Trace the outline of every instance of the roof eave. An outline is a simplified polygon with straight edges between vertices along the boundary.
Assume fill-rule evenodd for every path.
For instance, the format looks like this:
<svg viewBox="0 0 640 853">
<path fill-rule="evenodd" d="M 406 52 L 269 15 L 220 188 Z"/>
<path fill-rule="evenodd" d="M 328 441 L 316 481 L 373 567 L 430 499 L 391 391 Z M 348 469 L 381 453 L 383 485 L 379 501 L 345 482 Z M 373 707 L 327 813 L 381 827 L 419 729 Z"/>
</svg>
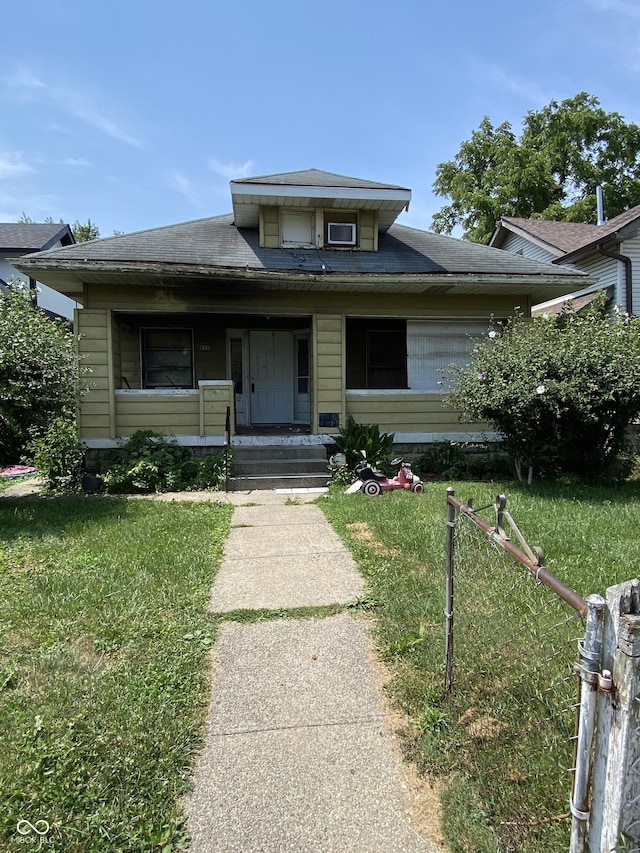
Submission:
<svg viewBox="0 0 640 853">
<path fill-rule="evenodd" d="M 271 289 L 337 290 L 368 292 L 399 290 L 418 293 L 437 288 L 442 292 L 486 293 L 490 286 L 494 292 L 512 291 L 548 298 L 567 294 L 595 283 L 595 279 L 584 273 L 548 275 L 539 273 L 534 275 L 466 272 L 406 273 L 353 273 L 309 272 L 274 270 L 144 262 L 118 263 L 94 261 L 65 262 L 40 260 L 16 259 L 17 268 L 54 287 L 65 285 L 65 292 L 80 292 L 85 281 L 97 275 L 107 278 L 135 275 L 148 278 L 157 286 L 157 279 L 170 280 L 178 287 L 183 279 L 231 280 L 249 282 Z"/>
<path fill-rule="evenodd" d="M 570 263 L 596 250 L 601 246 L 609 246 L 621 242 L 629 237 L 634 236 L 638 230 L 638 222 L 633 222 L 613 232 L 600 236 L 593 240 L 553 261 L 554 264 L 564 263 Z"/>
<path fill-rule="evenodd" d="M 525 239 L 531 243 L 541 248 L 558 257 L 563 256 L 563 252 L 557 246 L 534 235 L 525 229 L 514 224 L 500 220 L 500 223 L 494 232 L 488 245 L 495 248 L 501 248 L 507 233 L 512 233 Z M 500 243 L 494 242 L 494 238 L 499 239 Z"/>
</svg>

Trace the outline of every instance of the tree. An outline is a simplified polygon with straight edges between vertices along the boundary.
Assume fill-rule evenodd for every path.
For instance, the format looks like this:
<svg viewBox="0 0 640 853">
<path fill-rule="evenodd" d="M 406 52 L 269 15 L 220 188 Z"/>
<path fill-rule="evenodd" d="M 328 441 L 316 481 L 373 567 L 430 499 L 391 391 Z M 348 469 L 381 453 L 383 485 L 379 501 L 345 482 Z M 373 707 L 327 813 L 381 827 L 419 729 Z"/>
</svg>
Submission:
<svg viewBox="0 0 640 853">
<path fill-rule="evenodd" d="M 598 98 L 583 92 L 561 102 L 553 101 L 539 112 L 529 111 L 525 117 L 521 137 L 517 139 L 508 121 L 495 128 L 487 115 L 468 141 L 463 142 L 454 160 L 439 163 L 433 188 L 437 195 L 452 200 L 433 216 L 432 227 L 438 233 L 451 233 L 456 226 L 463 226 L 465 239 L 487 243 L 500 216 L 552 219 L 577 222 L 596 222 L 596 188 L 602 185 L 606 216 L 610 218 L 640 203 L 640 126 L 627 122 L 616 112 L 608 113 L 600 107 Z"/>
<path fill-rule="evenodd" d="M 99 227 L 89 218 L 86 223 L 81 223 L 77 221 L 71 226 L 71 230 L 77 243 L 98 239 L 100 235 Z"/>
<path fill-rule="evenodd" d="M 71 230 L 77 243 L 85 242 L 100 238 L 100 231 L 98 226 L 89 218 L 86 223 L 81 223 L 77 220 L 71 227 Z M 24 224 L 33 224 L 34 220 L 23 211 L 17 222 Z M 43 220 L 48 224 L 55 224 L 53 217 L 49 216 Z M 125 232 L 118 232 L 114 230 L 114 236 Z M 59 219 L 58 224 L 64 224 L 63 220 Z"/>
<path fill-rule="evenodd" d="M 569 309 L 558 316 L 527 319 L 520 315 L 494 327 L 485 338 L 474 341 L 468 367 L 451 367 L 449 374 L 454 386 L 446 401 L 461 411 L 463 420 L 474 422 L 487 421 L 503 436 L 505 447 L 515 465 L 519 478 L 527 468 L 530 483 L 534 472 L 569 471 L 590 479 L 619 475 L 628 426 L 640 412 L 640 320 L 619 314 L 612 320 L 603 309 L 604 297 L 582 315 Z"/>
<path fill-rule="evenodd" d="M 63 320 L 50 320 L 45 312 L 33 306 L 28 290 L 20 281 L 10 283 L 7 294 L 0 297 L 0 463 L 15 463 L 23 457 L 30 442 L 43 435 L 50 423 L 59 417 L 75 423 L 76 410 L 80 389 L 80 377 L 74 336 Z"/>
</svg>

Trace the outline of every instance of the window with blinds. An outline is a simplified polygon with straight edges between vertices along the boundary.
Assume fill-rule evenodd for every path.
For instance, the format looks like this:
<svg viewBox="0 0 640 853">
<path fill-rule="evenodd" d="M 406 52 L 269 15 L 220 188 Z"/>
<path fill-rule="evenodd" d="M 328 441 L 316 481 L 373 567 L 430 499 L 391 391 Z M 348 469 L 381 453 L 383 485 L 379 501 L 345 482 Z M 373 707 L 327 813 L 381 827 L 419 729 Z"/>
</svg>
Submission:
<svg viewBox="0 0 640 853">
<path fill-rule="evenodd" d="M 453 364 L 464 366 L 469 363 L 473 341 L 469 338 L 487 336 L 489 329 L 489 319 L 478 320 L 425 321 L 407 321 L 407 361 L 408 387 L 413 390 L 440 393 L 444 390 L 442 383 L 446 369 Z"/>
</svg>

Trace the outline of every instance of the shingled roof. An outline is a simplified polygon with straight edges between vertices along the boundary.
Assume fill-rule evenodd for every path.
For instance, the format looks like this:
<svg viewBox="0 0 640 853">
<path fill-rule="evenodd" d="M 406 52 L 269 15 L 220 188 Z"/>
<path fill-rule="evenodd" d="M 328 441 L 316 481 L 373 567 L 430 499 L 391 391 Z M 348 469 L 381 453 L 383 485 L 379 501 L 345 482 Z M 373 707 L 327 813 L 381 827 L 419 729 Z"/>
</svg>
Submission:
<svg viewBox="0 0 640 853">
<path fill-rule="evenodd" d="M 233 181 L 234 184 L 253 184 L 283 186 L 335 187 L 361 189 L 388 189 L 409 191 L 408 189 L 394 185 L 345 176 L 311 168 L 305 170 L 238 179 Z"/>
<path fill-rule="evenodd" d="M 608 242 L 617 237 L 623 237 L 627 232 L 640 229 L 640 206 L 636 206 L 600 225 L 585 223 L 575 223 L 552 220 L 532 219 L 505 216 L 500 219 L 489 245 L 500 249 L 509 232 L 532 238 L 537 242 L 544 245 L 556 258 L 553 263 L 566 262 L 568 254 L 572 257 L 590 249 L 599 243 Z"/>
<path fill-rule="evenodd" d="M 36 253 L 20 260 L 21 268 L 91 268 L 97 264 L 129 267 L 136 264 L 171 266 L 178 272 L 181 266 L 234 272 L 320 273 L 327 275 L 393 275 L 446 273 L 451 274 L 484 274 L 512 276 L 577 276 L 574 270 L 560 268 L 477 244 L 400 225 L 394 225 L 380 238 L 378 252 L 367 252 L 330 249 L 260 248 L 258 230 L 235 228 L 232 213 L 179 224 L 96 240 Z"/>
<path fill-rule="evenodd" d="M 5 253 L 13 252 L 20 253 L 29 253 L 49 248 L 60 241 L 75 242 L 72 233 L 68 225 L 59 223 L 0 223 L 0 252 Z"/>
</svg>

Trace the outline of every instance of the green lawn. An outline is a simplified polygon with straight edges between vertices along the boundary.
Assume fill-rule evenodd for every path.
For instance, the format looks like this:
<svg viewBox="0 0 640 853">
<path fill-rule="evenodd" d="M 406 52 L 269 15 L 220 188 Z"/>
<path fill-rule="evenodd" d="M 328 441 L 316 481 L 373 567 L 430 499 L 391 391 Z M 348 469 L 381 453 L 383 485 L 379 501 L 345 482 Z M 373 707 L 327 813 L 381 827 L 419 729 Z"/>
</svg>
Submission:
<svg viewBox="0 0 640 853">
<path fill-rule="evenodd" d="M 0 821 L 0 849 L 25 850 L 24 838 L 17 833 L 18 821 L 46 821 L 51 827 L 39 849 L 66 851 L 171 851 L 183 847 L 184 833 L 179 800 L 187 784 L 189 764 L 200 741 L 205 710 L 208 653 L 215 639 L 215 620 L 205 612 L 209 589 L 229 526 L 232 507 L 214 503 L 162 503 L 149 500 L 93 499 L 78 497 L 20 503 L 0 502 L 0 726 L 3 748 L 0 752 L 0 787 L 3 805 Z"/>
<path fill-rule="evenodd" d="M 584 633 L 583 623 L 509 559 L 505 559 L 480 536 L 472 543 L 464 531 L 458 533 L 456 559 L 454 689 L 449 696 L 444 691 L 445 652 L 446 484 L 428 484 L 422 496 L 398 491 L 373 498 L 334 491 L 319 503 L 351 549 L 370 586 L 369 607 L 375 611 L 379 652 L 392 672 L 391 693 L 410 719 L 404 738 L 405 750 L 423 772 L 444 781 L 443 828 L 453 853 L 495 853 L 496 849 L 536 853 L 568 849 L 569 820 L 554 820 L 568 811 L 572 757 L 573 712 L 576 684 L 571 669 L 577 657 L 577 639 Z M 493 502 L 499 491 L 508 494 L 507 508 L 530 545 L 544 548 L 546 567 L 583 597 L 635 576 L 640 562 L 640 538 L 637 534 L 640 483 L 610 489 L 568 485 L 539 484 L 529 488 L 516 484 L 454 483 L 459 499 L 474 498 L 476 508 Z M 480 513 L 491 522 L 496 519 L 490 508 Z"/>
<path fill-rule="evenodd" d="M 206 600 L 230 524 L 231 506 L 213 503 L 161 503 L 152 500 L 78 497 L 19 502 L 0 501 L 0 701 L 0 785 L 4 807 L 0 821 L 0 849 L 14 852 L 26 848 L 17 831 L 19 821 L 46 821 L 51 828 L 40 848 L 61 851 L 176 851 L 186 846 L 180 800 L 188 782 L 189 768 L 201 738 L 205 709 L 208 654 L 215 638 L 216 622 L 206 611 Z M 453 853 L 495 853 L 498 838 L 518 841 L 516 849 L 530 853 L 566 849 L 567 821 L 518 831 L 499 826 L 515 816 L 528 820 L 567 811 L 568 787 L 549 793 L 540 781 L 548 770 L 547 732 L 534 714 L 526 736 L 514 751 L 513 722 L 520 683 L 506 683 L 504 661 L 518 658 L 512 625 L 507 643 L 485 597 L 472 599 L 468 580 L 456 620 L 469 636 L 485 628 L 492 669 L 473 675 L 474 692 L 467 694 L 458 668 L 452 697 L 444 694 L 445 484 L 428 484 L 423 495 L 395 492 L 375 498 L 334 492 L 318 501 L 351 548 L 371 590 L 358 606 L 375 615 L 380 653 L 394 675 L 389 689 L 410 720 L 403 743 L 422 771 L 445 780 L 444 828 Z M 631 577 L 640 562 L 640 538 L 636 535 L 640 483 L 609 490 L 544 484 L 532 487 L 458 483 L 458 497 L 475 497 L 476 506 L 492 502 L 499 490 L 508 493 L 508 507 L 530 544 L 544 546 L 547 568 L 584 596 Z M 471 709 L 507 724 L 487 738 L 470 738 L 461 718 Z M 546 715 L 549 709 L 534 693 L 525 703 Z M 523 753 L 527 772 L 511 766 L 515 750 Z M 567 738 L 565 717 L 561 718 L 559 736 Z M 271 614 L 236 614 L 254 620 Z"/>
</svg>

